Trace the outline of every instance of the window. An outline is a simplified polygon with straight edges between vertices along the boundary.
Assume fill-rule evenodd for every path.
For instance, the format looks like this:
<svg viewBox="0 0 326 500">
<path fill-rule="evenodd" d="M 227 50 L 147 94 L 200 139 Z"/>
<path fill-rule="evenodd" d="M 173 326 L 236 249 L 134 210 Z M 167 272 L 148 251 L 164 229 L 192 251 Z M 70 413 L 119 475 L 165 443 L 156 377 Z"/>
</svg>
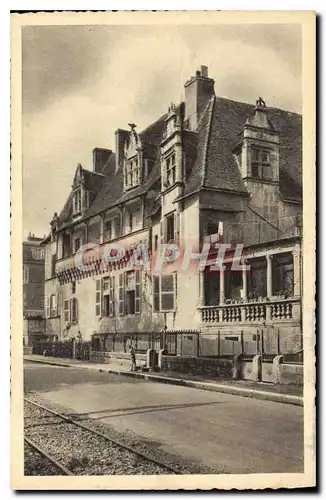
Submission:
<svg viewBox="0 0 326 500">
<path fill-rule="evenodd" d="M 169 243 L 173 242 L 177 244 L 179 240 L 180 213 L 174 212 L 163 219 L 160 224 L 160 228 L 161 240 L 165 243 Z"/>
<path fill-rule="evenodd" d="M 167 187 L 172 186 L 176 181 L 176 162 L 175 153 L 174 153 L 166 159 L 166 177 Z"/>
<path fill-rule="evenodd" d="M 103 302 L 102 313 L 103 317 L 105 317 L 109 316 L 110 299 L 110 295 L 104 295 L 103 298 Z"/>
<path fill-rule="evenodd" d="M 76 283 L 74 280 L 72 283 L 72 294 L 75 294 L 76 292 Z"/>
<path fill-rule="evenodd" d="M 33 248 L 32 251 L 32 258 L 36 260 L 40 260 L 44 259 L 44 250 L 39 248 Z"/>
<path fill-rule="evenodd" d="M 174 240 L 174 232 L 175 234 L 174 227 L 174 213 L 166 218 L 166 242 L 169 242 Z"/>
<path fill-rule="evenodd" d="M 71 301 L 71 321 L 73 322 L 77 322 L 78 320 L 78 305 L 77 300 L 76 298 L 72 298 Z"/>
<path fill-rule="evenodd" d="M 76 253 L 77 252 L 81 245 L 81 240 L 80 238 L 76 238 L 74 241 L 74 253 Z"/>
<path fill-rule="evenodd" d="M 140 174 L 138 157 L 135 157 L 131 159 L 126 161 L 125 168 L 125 188 L 128 189 L 135 186 L 139 184 L 140 178 Z"/>
<path fill-rule="evenodd" d="M 50 298 L 49 296 L 45 296 L 45 309 L 46 317 L 49 318 L 50 318 Z"/>
<path fill-rule="evenodd" d="M 95 315 L 97 316 L 101 316 L 101 280 L 99 279 L 100 280 L 96 280 L 96 284 L 95 301 Z"/>
<path fill-rule="evenodd" d="M 106 277 L 102 279 L 102 291 L 103 295 L 102 302 L 102 316 L 106 316 L 105 317 L 109 316 L 110 308 L 110 277 Z"/>
<path fill-rule="evenodd" d="M 154 250 L 156 251 L 158 248 L 158 237 L 157 233 L 154 237 Z"/>
<path fill-rule="evenodd" d="M 64 320 L 65 322 L 69 322 L 70 318 L 70 317 L 69 300 L 65 300 L 64 303 Z"/>
<path fill-rule="evenodd" d="M 125 273 L 125 292 L 126 296 L 125 298 L 126 302 L 125 307 L 126 305 L 126 314 L 134 314 L 135 312 L 135 273 L 134 271 L 130 271 Z"/>
<path fill-rule="evenodd" d="M 105 317 L 110 316 L 114 316 L 114 276 L 110 277 L 106 277 L 101 280 L 100 279 L 96 281 L 96 286 L 95 307 L 96 311 L 95 312 L 96 316 L 101 316 Z"/>
<path fill-rule="evenodd" d="M 133 230 L 133 216 L 131 211 L 129 211 L 128 214 L 128 221 L 129 231 L 132 232 Z"/>
<path fill-rule="evenodd" d="M 273 295 L 285 295 L 285 297 L 289 297 L 293 296 L 294 288 L 293 260 L 292 254 L 282 254 L 278 255 L 274 255 L 272 262 L 272 273 Z"/>
<path fill-rule="evenodd" d="M 140 270 L 130 271 L 123 273 L 119 275 L 119 315 L 128 314 L 136 314 L 140 313 L 141 307 L 141 293 Z"/>
<path fill-rule="evenodd" d="M 249 264 L 250 266 L 250 270 L 248 276 L 248 299 L 255 299 L 261 297 L 263 298 L 267 296 L 267 267 L 265 258 L 258 258 L 254 260 L 250 260 Z"/>
<path fill-rule="evenodd" d="M 266 179 L 272 179 L 272 174 L 270 160 L 270 153 L 267 151 L 255 148 L 251 149 L 251 176 L 255 178 Z"/>
<path fill-rule="evenodd" d="M 124 313 L 124 275 L 122 272 L 119 276 L 119 315 L 123 315 Z"/>
<path fill-rule="evenodd" d="M 56 263 L 56 255 L 52 255 L 51 258 L 51 276 L 54 277 L 55 277 L 56 273 L 55 271 Z"/>
<path fill-rule="evenodd" d="M 115 237 L 119 237 L 121 232 L 121 221 L 120 217 L 116 217 L 118 218 L 115 218 L 114 222 L 115 228 Z"/>
<path fill-rule="evenodd" d="M 71 254 L 71 239 L 70 234 L 64 234 L 63 237 L 63 259 Z"/>
<path fill-rule="evenodd" d="M 57 315 L 57 298 L 55 294 L 52 294 L 50 297 L 50 316 L 52 317 L 56 317 Z"/>
<path fill-rule="evenodd" d="M 110 289 L 110 279 L 109 277 L 105 277 L 104 279 L 103 277 L 103 291 L 104 293 L 108 293 Z"/>
<path fill-rule="evenodd" d="M 108 241 L 112 239 L 112 220 L 110 220 L 105 222 L 105 225 L 104 229 L 105 233 L 104 237 L 104 241 Z"/>
<path fill-rule="evenodd" d="M 170 274 L 157 276 L 153 276 L 153 308 L 154 312 L 163 312 L 172 311 L 176 309 L 176 273 L 172 273 Z"/>
<path fill-rule="evenodd" d="M 81 190 L 79 189 L 74 193 L 73 202 L 73 213 L 75 214 L 79 214 L 81 211 Z"/>
<path fill-rule="evenodd" d="M 23 282 L 24 284 L 28 284 L 29 282 L 29 267 L 25 265 L 23 268 Z"/>
<path fill-rule="evenodd" d="M 204 290 L 205 306 L 209 306 L 218 305 L 219 303 L 220 278 L 220 271 L 214 271 L 210 270 L 205 272 L 204 286 Z"/>
</svg>

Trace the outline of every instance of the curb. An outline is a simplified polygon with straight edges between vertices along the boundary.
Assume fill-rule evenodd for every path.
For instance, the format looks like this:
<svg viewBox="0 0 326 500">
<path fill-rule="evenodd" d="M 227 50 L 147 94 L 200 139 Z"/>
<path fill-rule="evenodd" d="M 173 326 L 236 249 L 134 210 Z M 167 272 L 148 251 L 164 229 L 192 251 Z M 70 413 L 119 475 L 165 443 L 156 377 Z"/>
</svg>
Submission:
<svg viewBox="0 0 326 500">
<path fill-rule="evenodd" d="M 303 407 L 303 397 L 289 394 L 282 394 L 252 389 L 243 388 L 230 385 L 176 378 L 172 377 L 164 377 L 147 373 L 130 372 L 116 369 L 108 368 L 103 369 L 95 365 L 91 365 L 87 366 L 83 365 L 77 365 L 60 362 L 56 362 L 48 360 L 34 359 L 24 356 L 24 360 L 36 363 L 45 364 L 54 366 L 69 367 L 90 370 L 94 370 L 136 378 L 144 379 L 150 381 L 168 384 L 171 385 L 183 386 L 198 389 L 234 395 L 256 399 L 294 405 Z"/>
</svg>

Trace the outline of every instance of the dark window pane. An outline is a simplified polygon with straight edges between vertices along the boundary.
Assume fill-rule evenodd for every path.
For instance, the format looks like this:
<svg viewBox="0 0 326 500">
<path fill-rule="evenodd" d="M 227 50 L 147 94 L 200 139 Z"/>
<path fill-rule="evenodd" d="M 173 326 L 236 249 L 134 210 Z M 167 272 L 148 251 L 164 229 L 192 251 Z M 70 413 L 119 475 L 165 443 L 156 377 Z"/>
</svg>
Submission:
<svg viewBox="0 0 326 500">
<path fill-rule="evenodd" d="M 172 293 L 168 293 L 170 294 L 162 294 L 161 301 L 162 307 L 162 311 L 171 310 L 175 309 L 174 308 L 174 294 Z"/>
<path fill-rule="evenodd" d="M 170 275 L 162 275 L 161 278 L 161 291 L 164 292 L 173 292 L 174 290 L 174 275 L 172 274 L 168 274 Z"/>
<path fill-rule="evenodd" d="M 160 280 L 159 276 L 155 276 L 153 277 L 154 279 L 154 293 L 159 293 L 160 289 L 159 284 L 159 278 Z"/>
<path fill-rule="evenodd" d="M 259 150 L 253 149 L 252 152 L 252 160 L 258 162 L 259 160 Z"/>
<path fill-rule="evenodd" d="M 253 163 L 251 166 L 251 173 L 252 177 L 253 177 L 257 178 L 259 175 L 259 171 L 258 164 Z"/>
<path fill-rule="evenodd" d="M 160 295 L 156 294 L 154 296 L 154 311 L 157 312 L 160 310 L 160 305 L 159 296 Z"/>
</svg>

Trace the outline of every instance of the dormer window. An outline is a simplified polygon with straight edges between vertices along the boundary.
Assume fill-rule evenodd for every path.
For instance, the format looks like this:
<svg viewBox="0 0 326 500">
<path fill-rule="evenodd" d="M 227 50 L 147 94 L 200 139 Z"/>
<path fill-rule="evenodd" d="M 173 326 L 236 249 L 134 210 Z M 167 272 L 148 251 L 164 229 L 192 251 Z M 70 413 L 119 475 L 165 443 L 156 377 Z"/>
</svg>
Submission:
<svg viewBox="0 0 326 500">
<path fill-rule="evenodd" d="M 166 158 L 166 179 L 167 187 L 172 186 L 176 181 L 176 162 L 175 153 L 172 154 Z"/>
<path fill-rule="evenodd" d="M 271 166 L 270 157 L 270 152 L 262 149 L 253 148 L 251 152 L 251 177 L 259 179 L 267 179 L 267 180 L 272 178 Z"/>
<path fill-rule="evenodd" d="M 140 181 L 140 176 L 139 161 L 137 156 L 131 159 L 127 160 L 125 164 L 125 189 L 129 189 L 138 185 Z"/>
<path fill-rule="evenodd" d="M 73 197 L 73 211 L 74 215 L 78 214 L 80 213 L 82 208 L 81 189 L 76 190 Z"/>
</svg>

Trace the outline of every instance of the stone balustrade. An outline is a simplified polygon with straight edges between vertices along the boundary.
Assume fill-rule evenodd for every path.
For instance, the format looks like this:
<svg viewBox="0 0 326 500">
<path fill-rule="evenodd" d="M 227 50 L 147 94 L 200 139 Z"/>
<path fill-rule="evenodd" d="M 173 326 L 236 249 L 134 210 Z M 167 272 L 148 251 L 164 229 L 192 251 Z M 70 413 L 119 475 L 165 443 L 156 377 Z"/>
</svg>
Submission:
<svg viewBox="0 0 326 500">
<path fill-rule="evenodd" d="M 288 298 L 290 299 L 270 300 L 266 300 L 251 302 L 245 302 L 233 304 L 222 304 L 218 306 L 203 306 L 199 308 L 201 312 L 201 319 L 203 323 L 261 323 L 265 321 L 275 321 L 300 320 L 300 299 L 296 298 Z"/>
</svg>

